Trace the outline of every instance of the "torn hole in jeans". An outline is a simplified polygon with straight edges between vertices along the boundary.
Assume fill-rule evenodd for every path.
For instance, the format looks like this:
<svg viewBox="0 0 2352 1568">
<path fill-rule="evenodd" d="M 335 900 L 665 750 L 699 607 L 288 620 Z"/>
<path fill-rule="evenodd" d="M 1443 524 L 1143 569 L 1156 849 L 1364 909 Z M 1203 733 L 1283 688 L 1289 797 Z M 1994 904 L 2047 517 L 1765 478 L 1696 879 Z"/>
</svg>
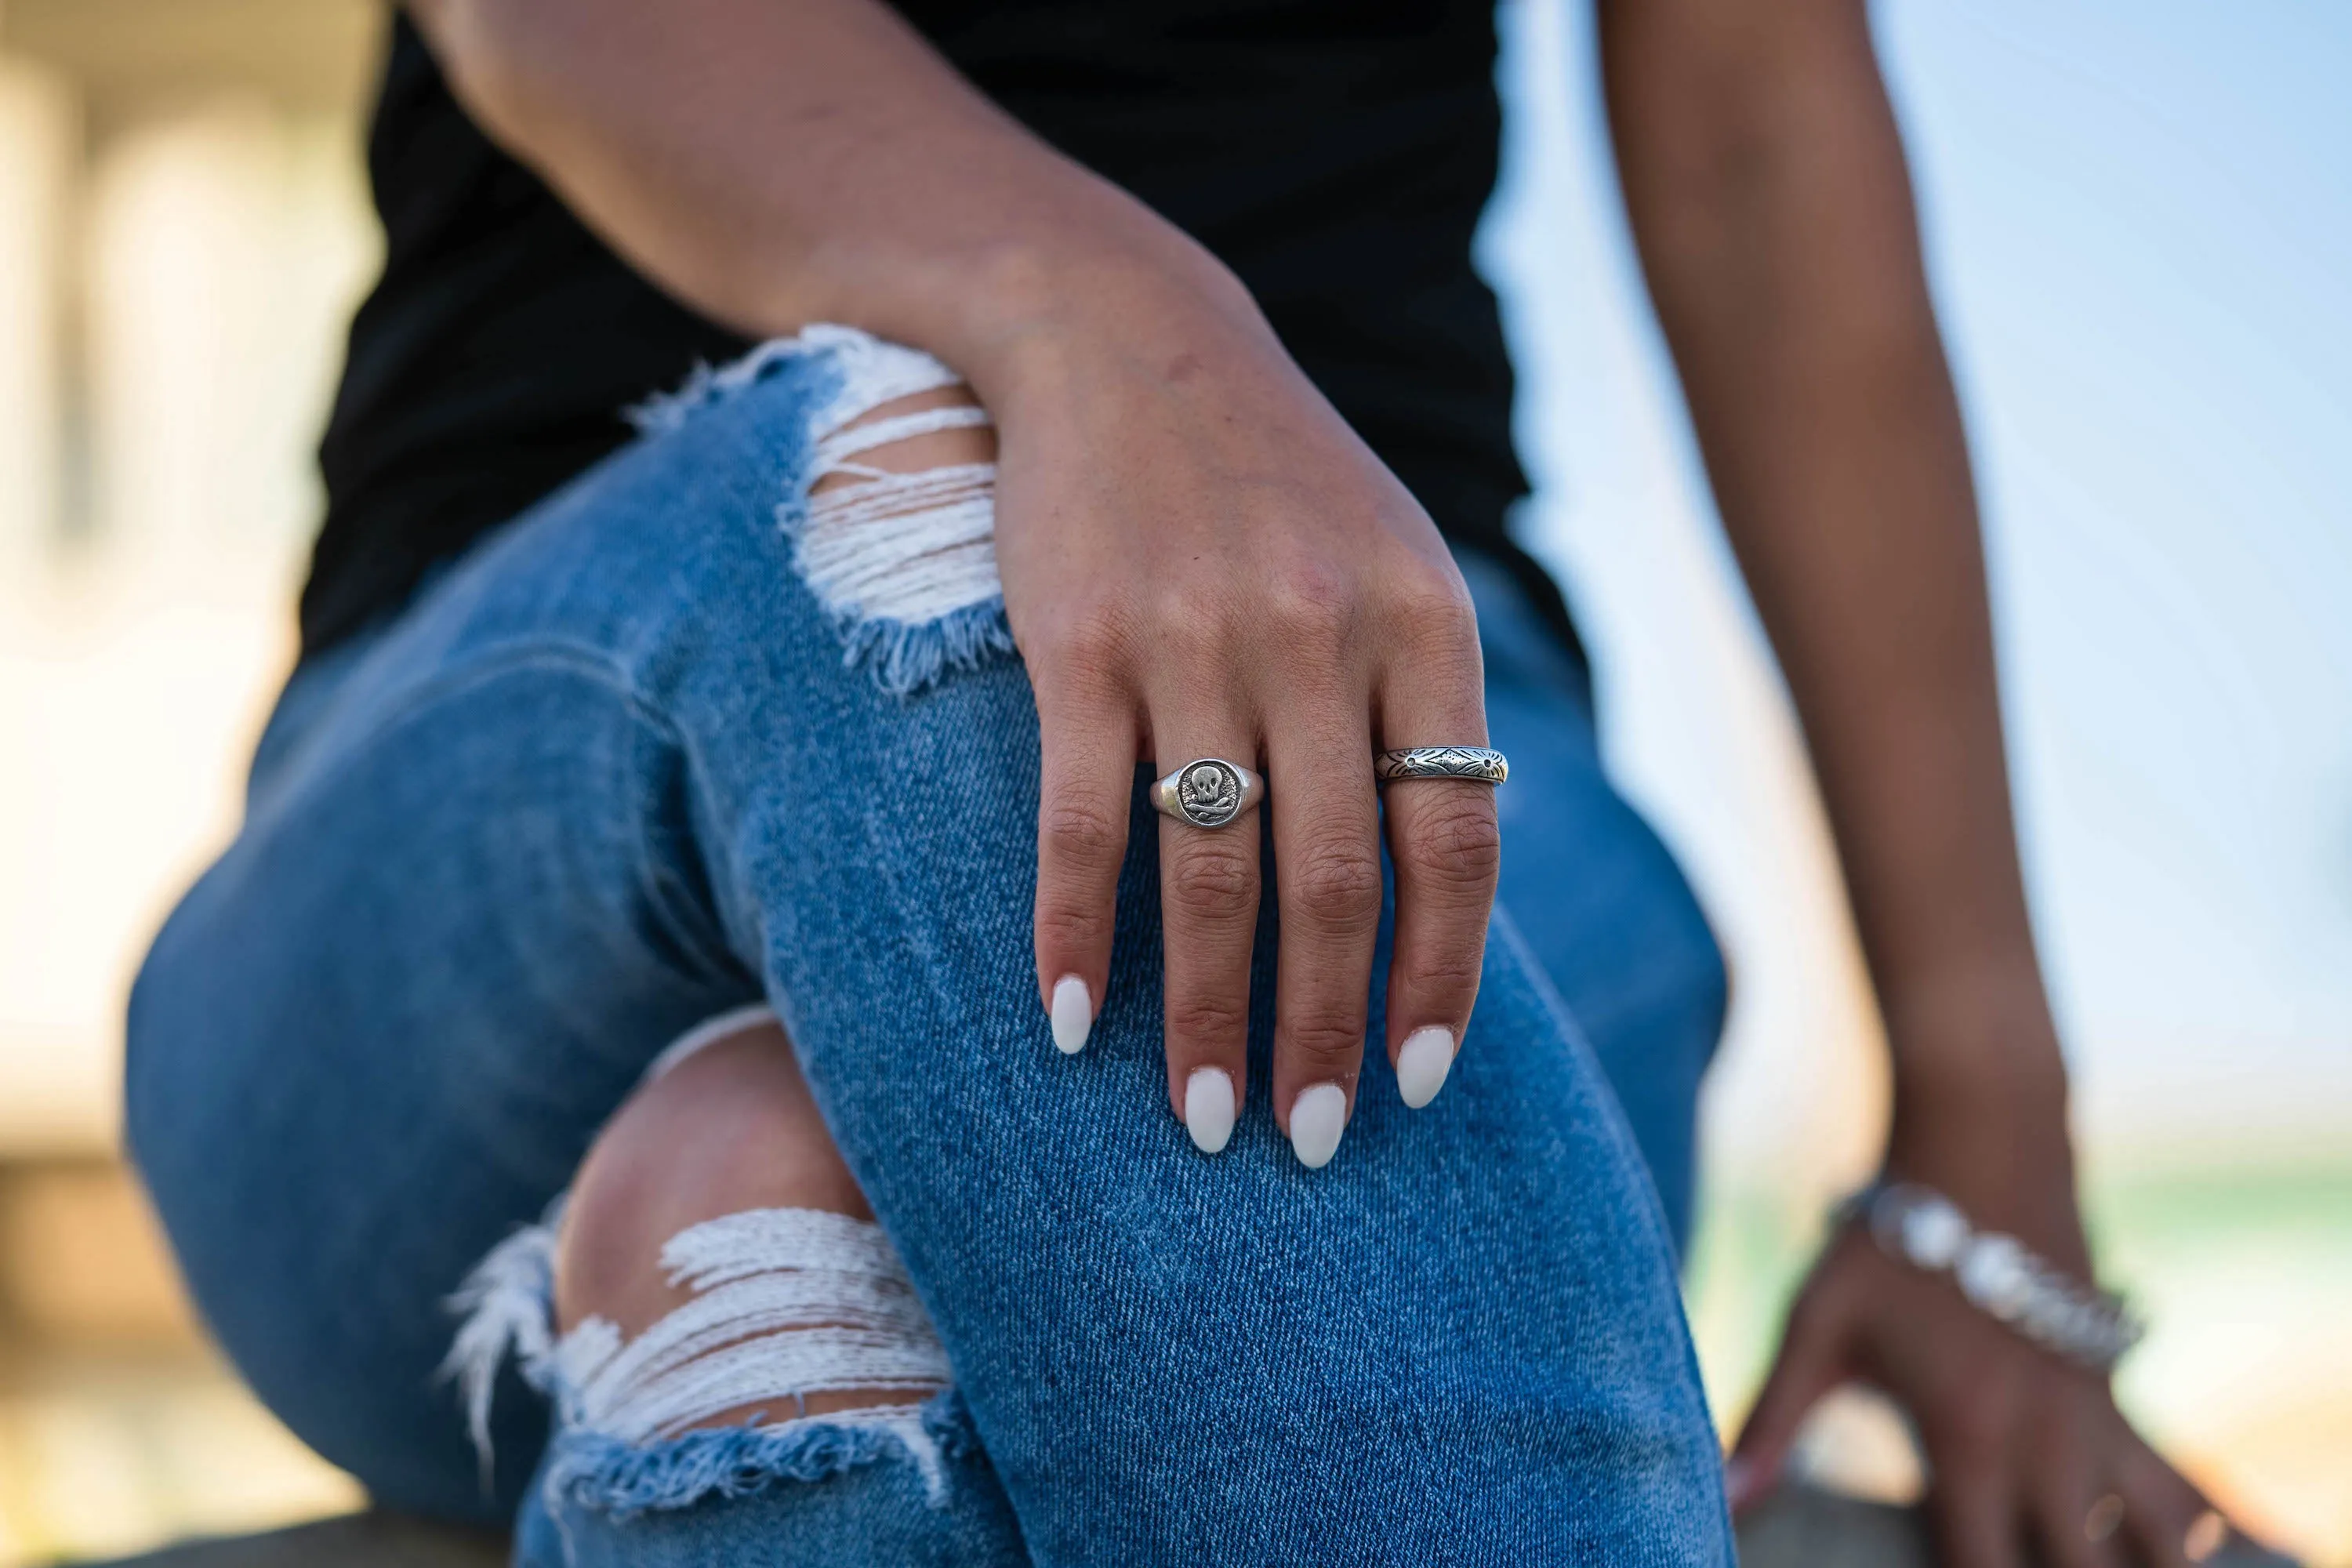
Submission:
<svg viewBox="0 0 2352 1568">
<path fill-rule="evenodd" d="M 835 379 L 810 421 L 811 451 L 802 480 L 778 507 L 779 521 L 793 543 L 794 568 L 844 634 L 845 665 L 868 667 L 884 689 L 902 695 L 917 692 L 948 674 L 1013 652 L 993 547 L 995 467 L 993 460 L 946 462 L 913 469 L 886 459 L 891 447 L 906 448 L 946 432 L 993 427 L 954 372 L 929 354 L 843 326 L 820 324 L 768 343 L 722 370 L 700 369 L 681 391 L 634 410 L 632 419 L 648 432 L 676 427 L 698 407 L 730 395 L 782 365 L 806 360 Z"/>
<path fill-rule="evenodd" d="M 492 1249 L 451 1301 L 466 1316 L 444 1368 L 460 1383 L 474 1438 L 488 1468 L 490 1394 L 499 1365 L 512 1353 L 526 1381 L 554 1400 L 559 1425 L 543 1481 L 551 1502 L 564 1497 L 616 1517 L 753 1491 L 781 1479 L 814 1480 L 893 1455 L 914 1465 L 933 1504 L 946 1498 L 946 1464 L 971 1442 L 969 1424 L 951 1391 L 946 1356 L 891 1244 L 877 1226 L 824 1211 L 792 1208 L 750 1210 L 690 1226 L 664 1244 L 660 1265 L 672 1284 L 695 1295 L 633 1339 L 610 1321 L 592 1315 L 558 1339 L 552 1332 L 552 1280 L 559 1209 Z M 925 1403 L 888 1403 L 807 1415 L 806 1396 L 836 1392 L 928 1397 Z"/>
</svg>

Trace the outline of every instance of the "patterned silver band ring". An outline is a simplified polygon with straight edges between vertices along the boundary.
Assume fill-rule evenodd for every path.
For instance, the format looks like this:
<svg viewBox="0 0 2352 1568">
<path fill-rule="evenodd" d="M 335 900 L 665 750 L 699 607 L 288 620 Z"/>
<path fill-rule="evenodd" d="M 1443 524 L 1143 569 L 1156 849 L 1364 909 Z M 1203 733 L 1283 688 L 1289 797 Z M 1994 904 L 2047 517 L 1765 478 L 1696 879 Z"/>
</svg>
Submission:
<svg viewBox="0 0 2352 1568">
<path fill-rule="evenodd" d="M 1501 752 L 1483 747 L 1441 746 L 1412 748 L 1384 752 L 1376 759 L 1375 773 L 1380 782 L 1418 778 L 1454 778 L 1499 785 L 1508 777 L 1508 761 Z"/>
<path fill-rule="evenodd" d="M 1265 799 L 1265 790 L 1263 779 L 1250 770 L 1223 759 L 1204 758 L 1189 762 L 1150 785 L 1150 800 L 1155 808 L 1172 818 L 1203 828 L 1223 827 Z"/>
</svg>

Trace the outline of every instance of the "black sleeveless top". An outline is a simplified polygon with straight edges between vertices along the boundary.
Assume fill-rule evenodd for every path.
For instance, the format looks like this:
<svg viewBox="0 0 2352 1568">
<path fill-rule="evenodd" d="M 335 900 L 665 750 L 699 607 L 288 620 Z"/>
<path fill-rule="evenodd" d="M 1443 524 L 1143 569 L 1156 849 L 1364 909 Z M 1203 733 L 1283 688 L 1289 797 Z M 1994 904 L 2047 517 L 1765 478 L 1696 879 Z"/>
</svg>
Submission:
<svg viewBox="0 0 2352 1568">
<path fill-rule="evenodd" d="M 1506 536 L 1505 510 L 1526 489 L 1508 432 L 1513 385 L 1494 298 L 1471 268 L 1472 235 L 1496 177 L 1500 124 L 1491 6 L 1442 0 L 906 0 L 899 9 L 977 87 L 1049 142 L 1133 194 L 1205 245 L 1244 280 L 1298 363 L 1422 502 L 1453 542 L 1493 554 L 1512 569 L 1560 634 L 1573 640 L 1557 587 Z M 402 605 L 430 570 L 630 438 L 622 410 L 751 345 L 659 291 L 594 237 L 530 172 L 498 150 L 467 118 L 406 17 L 397 20 L 369 146 L 370 173 L 388 245 L 383 276 L 352 322 L 346 367 L 320 452 L 329 505 L 300 606 L 304 649 L 313 653 Z"/>
</svg>

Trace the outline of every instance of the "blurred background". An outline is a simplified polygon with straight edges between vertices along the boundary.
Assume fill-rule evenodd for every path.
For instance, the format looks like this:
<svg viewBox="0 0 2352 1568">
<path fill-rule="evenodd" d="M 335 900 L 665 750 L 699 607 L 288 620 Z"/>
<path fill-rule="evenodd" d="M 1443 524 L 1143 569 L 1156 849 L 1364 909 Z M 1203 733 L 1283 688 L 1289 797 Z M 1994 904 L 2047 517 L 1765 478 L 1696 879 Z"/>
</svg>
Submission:
<svg viewBox="0 0 2352 1568">
<path fill-rule="evenodd" d="M 2352 10 L 2328 0 L 2227 8 L 2164 0 L 1884 0 L 1875 17 L 1924 203 L 1933 263 L 1985 496 L 2030 879 L 2075 1068 L 2090 1209 L 2105 1267 L 2155 1321 L 2119 1380 L 2126 1405 L 2219 1500 L 2315 1562 L 2352 1564 Z M 206 1351 L 115 1145 L 122 997 L 140 953 L 170 902 L 235 825 L 244 757 L 294 647 L 291 606 L 320 502 L 310 460 L 351 310 L 374 265 L 360 133 L 383 17 L 373 0 L 0 0 L 0 1567 L 336 1511 L 359 1496 L 256 1407 Z M 1739 975 L 1730 1036 L 1706 1103 L 1706 1198 L 1688 1286 L 1711 1388 L 1727 1426 L 1746 1405 L 1829 1198 L 1867 1173 L 1884 1107 L 1874 1018 L 1787 703 L 1719 537 L 1617 209 L 1594 91 L 1590 18 L 1578 0 L 1505 0 L 1507 159 L 1480 258 L 1504 292 L 1525 381 L 1521 442 L 1538 486 L 1523 532 L 1563 573 L 1599 658 L 1611 761 L 1692 868 Z M 1879 1496 L 1916 1485 L 1899 1427 L 1860 1398 L 1817 1422 L 1808 1461 L 1820 1475 Z"/>
</svg>

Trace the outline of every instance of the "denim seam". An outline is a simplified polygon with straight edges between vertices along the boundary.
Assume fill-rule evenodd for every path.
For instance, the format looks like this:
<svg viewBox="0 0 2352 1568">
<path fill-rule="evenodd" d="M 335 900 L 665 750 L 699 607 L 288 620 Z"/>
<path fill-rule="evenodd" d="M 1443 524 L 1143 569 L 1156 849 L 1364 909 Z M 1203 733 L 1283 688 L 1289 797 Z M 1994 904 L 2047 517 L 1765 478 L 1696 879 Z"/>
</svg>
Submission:
<svg viewBox="0 0 2352 1568">
<path fill-rule="evenodd" d="M 1673 1267 L 1672 1232 L 1662 1201 L 1642 1154 L 1590 1042 L 1566 1002 L 1534 953 L 1507 908 L 1498 900 L 1493 910 L 1492 925 L 1520 965 L 1539 1004 L 1550 1014 L 1600 1089 L 1598 1110 L 1621 1159 L 1633 1170 L 1643 1194 L 1651 1234 L 1651 1258 L 1664 1299 L 1676 1303 L 1676 1320 L 1682 1322 L 1680 1282 Z M 1685 1324 L 1675 1370 L 1677 1386 L 1693 1404 L 1710 1436 L 1714 1431 L 1714 1420 L 1696 1359 L 1696 1347 Z M 1724 1568 L 1736 1568 L 1737 1552 L 1724 1493 L 1717 1489 L 1717 1535 L 1724 1546 Z"/>
</svg>

